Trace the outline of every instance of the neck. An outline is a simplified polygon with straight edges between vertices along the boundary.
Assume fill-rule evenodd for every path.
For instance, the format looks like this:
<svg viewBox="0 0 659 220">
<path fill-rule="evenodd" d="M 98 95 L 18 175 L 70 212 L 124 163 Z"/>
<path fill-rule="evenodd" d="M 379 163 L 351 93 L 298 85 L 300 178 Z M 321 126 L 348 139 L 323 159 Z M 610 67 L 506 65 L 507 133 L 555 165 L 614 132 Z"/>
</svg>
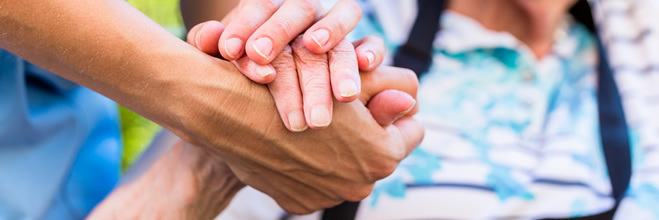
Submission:
<svg viewBox="0 0 659 220">
<path fill-rule="evenodd" d="M 526 44 L 539 59 L 550 52 L 554 41 L 554 33 L 559 26 L 562 17 L 568 10 L 574 1 L 568 0 L 538 0 L 534 1 L 522 0 L 456 0 L 449 3 L 448 9 L 472 18 L 479 22 L 486 28 L 491 30 L 510 33 L 522 42 Z"/>
</svg>

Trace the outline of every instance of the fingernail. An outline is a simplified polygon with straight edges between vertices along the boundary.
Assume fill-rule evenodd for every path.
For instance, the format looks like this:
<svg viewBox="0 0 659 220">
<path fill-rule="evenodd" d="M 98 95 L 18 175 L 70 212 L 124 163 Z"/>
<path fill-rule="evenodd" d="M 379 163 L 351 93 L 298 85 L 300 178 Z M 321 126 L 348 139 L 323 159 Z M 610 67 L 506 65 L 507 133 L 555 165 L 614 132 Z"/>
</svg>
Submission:
<svg viewBox="0 0 659 220">
<path fill-rule="evenodd" d="M 256 65 L 255 70 L 255 71 L 259 77 L 263 78 L 273 73 L 274 73 L 274 69 L 268 65 Z"/>
<path fill-rule="evenodd" d="M 319 29 L 319 30 L 314 31 L 311 35 L 312 40 L 320 47 L 322 47 L 326 44 L 329 39 L 329 33 L 327 30 L 323 29 Z"/>
<path fill-rule="evenodd" d="M 375 57 L 374 53 L 370 51 L 368 51 L 367 53 L 366 51 L 366 56 L 368 61 L 368 65 L 369 67 L 373 64 Z"/>
<path fill-rule="evenodd" d="M 358 90 L 357 86 L 353 80 L 345 80 L 339 84 L 339 91 L 341 96 L 346 98 L 355 96 L 359 91 Z"/>
<path fill-rule="evenodd" d="M 225 41 L 225 51 L 229 58 L 235 59 L 242 51 L 243 45 L 244 47 L 244 42 L 241 40 L 237 38 L 231 38 Z"/>
<path fill-rule="evenodd" d="M 272 50 L 273 46 L 272 42 L 269 38 L 265 37 L 255 40 L 253 44 L 253 46 L 254 50 L 261 56 L 264 58 L 267 58 L 270 54 Z"/>
<path fill-rule="evenodd" d="M 308 127 L 304 118 L 304 114 L 303 114 L 302 110 L 294 110 L 289 113 L 288 116 L 289 125 L 292 131 L 296 132 L 300 132 L 306 130 Z"/>
<path fill-rule="evenodd" d="M 310 115 L 311 115 L 311 124 L 315 126 L 316 127 L 325 127 L 329 125 L 330 123 L 330 115 L 328 110 L 325 106 L 319 105 L 312 107 Z"/>
<path fill-rule="evenodd" d="M 202 25 L 197 32 L 195 36 L 195 45 L 197 48 L 197 49 L 201 50 L 200 41 L 201 31 L 202 33 L 203 27 L 204 27 L 206 23 L 202 24 Z"/>
<path fill-rule="evenodd" d="M 416 100 L 413 100 L 413 102 L 411 106 L 406 110 L 399 113 L 396 118 L 398 118 L 402 117 L 406 115 L 414 108 L 416 104 Z"/>
</svg>

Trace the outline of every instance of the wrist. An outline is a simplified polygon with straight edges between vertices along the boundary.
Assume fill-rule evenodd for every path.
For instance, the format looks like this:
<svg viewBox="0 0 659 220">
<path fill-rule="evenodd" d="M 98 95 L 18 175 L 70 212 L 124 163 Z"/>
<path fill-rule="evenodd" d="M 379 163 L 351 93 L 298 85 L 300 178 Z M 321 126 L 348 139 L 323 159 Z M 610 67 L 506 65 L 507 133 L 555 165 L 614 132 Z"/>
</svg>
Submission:
<svg viewBox="0 0 659 220">
<path fill-rule="evenodd" d="M 123 185 L 118 188 L 96 208 L 90 216 L 90 219 L 160 219 L 164 218 L 173 219 L 211 219 L 219 214 L 226 206 L 237 192 L 244 186 L 221 160 L 216 160 L 211 154 L 206 154 L 196 147 L 179 144 L 169 152 L 164 155 L 141 177 L 134 181 Z"/>
</svg>

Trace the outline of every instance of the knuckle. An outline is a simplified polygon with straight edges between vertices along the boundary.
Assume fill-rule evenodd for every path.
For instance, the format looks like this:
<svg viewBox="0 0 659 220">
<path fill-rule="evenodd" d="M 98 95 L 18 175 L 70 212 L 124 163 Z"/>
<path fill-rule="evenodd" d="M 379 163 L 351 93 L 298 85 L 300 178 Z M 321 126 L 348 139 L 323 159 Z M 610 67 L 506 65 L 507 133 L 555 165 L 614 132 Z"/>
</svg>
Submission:
<svg viewBox="0 0 659 220">
<path fill-rule="evenodd" d="M 330 50 L 330 53 L 335 54 L 339 54 L 354 55 L 355 53 L 354 46 L 347 41 L 345 40 L 341 40 L 336 46 Z"/>
<path fill-rule="evenodd" d="M 304 17 L 306 19 L 315 19 L 318 13 L 318 6 L 314 1 L 310 0 L 299 0 L 301 1 L 297 1 L 297 6 Z"/>
<path fill-rule="evenodd" d="M 269 12 L 273 12 L 277 10 L 279 8 L 279 4 L 272 0 L 259 0 L 261 1 L 256 1 L 252 3 L 256 4 L 264 9 Z"/>
<path fill-rule="evenodd" d="M 309 79 L 305 81 L 304 86 L 305 84 L 304 90 L 308 92 L 315 93 L 328 93 L 330 90 L 329 81 L 318 77 L 310 77 Z"/>
<path fill-rule="evenodd" d="M 299 89 L 296 82 L 291 81 L 287 81 L 287 82 L 280 83 L 280 84 L 274 92 L 279 93 L 282 97 L 286 98 L 285 99 L 281 101 L 287 105 L 284 106 L 290 107 L 288 108 L 295 109 L 300 108 L 299 104 L 295 98 L 299 96 L 301 96 Z M 274 100 L 279 102 L 279 100 Z"/>
<path fill-rule="evenodd" d="M 291 23 L 288 21 L 280 19 L 279 19 L 271 21 L 273 22 L 272 24 L 274 28 L 272 30 L 276 32 L 279 32 L 274 35 L 275 36 L 290 36 L 292 35 L 291 30 Z"/>
<path fill-rule="evenodd" d="M 296 59 L 296 64 L 302 68 L 306 68 L 310 69 L 317 68 L 326 68 L 328 65 L 328 58 L 327 54 L 314 54 L 308 50 L 302 44 L 302 48 L 297 48 L 297 50 L 294 46 L 294 53 L 293 53 Z"/>
<path fill-rule="evenodd" d="M 409 83 L 410 83 L 416 87 L 418 87 L 419 82 L 418 79 L 418 78 L 415 72 L 409 69 L 401 68 L 399 68 L 401 77 L 407 81 Z"/>
<path fill-rule="evenodd" d="M 332 31 L 335 33 L 346 34 L 352 30 L 352 27 L 348 26 L 349 25 L 344 22 L 339 22 L 335 24 L 333 28 L 336 30 Z"/>
<path fill-rule="evenodd" d="M 362 12 L 361 8 L 357 2 L 355 1 L 349 0 L 351 1 L 347 1 L 347 5 L 348 4 L 346 7 L 351 11 L 351 15 L 352 14 L 358 18 L 361 18 L 362 14 Z"/>
<path fill-rule="evenodd" d="M 291 43 L 290 45 L 292 50 L 294 54 L 297 54 L 301 52 L 302 51 L 306 51 L 306 46 L 305 48 L 303 37 L 296 37 Z"/>
<path fill-rule="evenodd" d="M 286 45 L 283 49 L 281 53 L 282 56 L 291 57 L 292 57 L 293 52 L 290 46 L 288 45 Z"/>
<path fill-rule="evenodd" d="M 389 159 L 385 159 L 387 160 L 381 160 L 378 162 L 380 163 L 375 166 L 371 168 L 370 175 L 373 179 L 371 180 L 377 180 L 382 179 L 392 174 L 398 166 L 399 160 Z"/>
<path fill-rule="evenodd" d="M 369 184 L 361 186 L 353 188 L 352 189 L 351 187 L 349 191 L 344 193 L 342 197 L 346 200 L 349 201 L 359 201 L 364 199 L 370 195 L 372 191 L 373 187 L 373 184 Z"/>
<path fill-rule="evenodd" d="M 275 68 L 279 67 L 290 68 L 294 68 L 293 54 L 291 49 L 290 46 L 286 45 L 282 51 L 271 63 Z"/>
<path fill-rule="evenodd" d="M 373 35 L 369 35 L 369 36 L 364 37 L 365 41 L 369 42 L 374 45 L 380 47 L 384 48 L 384 40 L 381 38 Z"/>
</svg>

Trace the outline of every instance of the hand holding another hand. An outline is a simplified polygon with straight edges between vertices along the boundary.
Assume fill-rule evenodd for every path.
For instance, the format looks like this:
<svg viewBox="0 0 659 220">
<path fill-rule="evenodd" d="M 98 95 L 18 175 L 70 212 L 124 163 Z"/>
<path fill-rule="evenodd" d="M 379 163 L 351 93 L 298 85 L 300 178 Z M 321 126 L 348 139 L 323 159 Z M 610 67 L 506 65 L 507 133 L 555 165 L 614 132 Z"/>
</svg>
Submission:
<svg viewBox="0 0 659 220">
<path fill-rule="evenodd" d="M 423 135 L 423 130 L 416 121 L 406 116 L 414 114 L 415 104 L 414 96 L 418 85 L 415 75 L 407 70 L 389 67 L 376 68 L 382 61 L 384 47 L 381 40 L 373 37 L 364 38 L 353 45 L 341 40 L 325 54 L 315 54 L 308 48 L 304 37 L 298 37 L 289 45 L 284 46 L 281 53 L 274 58 L 270 64 L 276 73 L 259 78 L 258 70 L 263 67 L 245 56 L 233 61 L 238 70 L 256 82 L 267 83 L 280 117 L 272 117 L 272 97 L 263 96 L 262 89 L 238 79 L 232 79 L 237 87 L 253 91 L 246 94 L 224 97 L 220 103 L 250 103 L 249 106 L 229 106 L 225 108 L 235 110 L 222 114 L 239 115 L 243 120 L 230 122 L 232 130 L 225 134 L 217 127 L 225 127 L 220 123 L 189 126 L 190 132 L 201 134 L 206 137 L 204 142 L 192 142 L 198 145 L 207 147 L 225 159 L 230 168 L 241 181 L 273 197 L 283 208 L 292 213 L 306 213 L 333 206 L 345 200 L 356 201 L 369 195 L 375 181 L 388 176 L 402 159 L 417 146 Z M 189 32 L 188 43 L 213 56 L 222 51 L 221 39 L 227 32 L 219 22 L 211 21 L 196 26 Z M 341 78 L 355 81 L 360 92 L 351 96 L 341 93 Z M 327 118 L 315 117 L 314 107 L 327 108 Z M 322 131 L 303 131 L 307 124 L 314 128 L 327 128 Z M 283 120 L 286 128 L 301 133 L 292 133 L 285 131 L 278 120 Z M 336 99 L 347 103 L 332 103 L 332 92 Z M 199 107 L 212 113 L 213 106 Z M 207 105 L 209 103 L 196 103 L 189 106 Z M 332 115 L 336 116 L 334 122 L 329 126 Z M 319 118 L 328 123 L 316 123 Z M 359 74 L 358 69 L 369 71 Z M 198 95 L 210 92 L 198 91 Z"/>
</svg>

